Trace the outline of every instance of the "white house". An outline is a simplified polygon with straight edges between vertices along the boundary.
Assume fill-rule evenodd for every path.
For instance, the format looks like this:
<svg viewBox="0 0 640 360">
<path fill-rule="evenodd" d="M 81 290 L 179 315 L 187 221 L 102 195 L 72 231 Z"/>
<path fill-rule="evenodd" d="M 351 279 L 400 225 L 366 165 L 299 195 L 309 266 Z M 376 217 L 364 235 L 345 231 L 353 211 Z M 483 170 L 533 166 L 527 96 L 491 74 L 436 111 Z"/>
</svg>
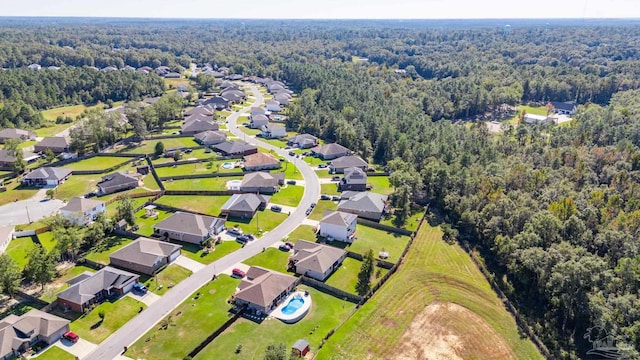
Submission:
<svg viewBox="0 0 640 360">
<path fill-rule="evenodd" d="M 94 220 L 101 213 L 106 213 L 106 206 L 104 202 L 97 200 L 87 199 L 78 197 L 74 197 L 63 207 L 60 210 L 61 216 L 72 223 L 80 225 L 85 225 Z"/>
<path fill-rule="evenodd" d="M 357 215 L 338 211 L 329 211 L 324 212 L 324 218 L 319 222 L 320 232 L 320 236 L 329 238 L 330 237 L 336 240 L 351 243 L 354 241 L 357 221 Z"/>
<path fill-rule="evenodd" d="M 550 117 L 544 115 L 530 114 L 525 114 L 523 118 L 524 122 L 532 124 L 535 123 L 541 123 L 543 124 L 548 122 L 552 120 Z"/>
<path fill-rule="evenodd" d="M 271 139 L 278 138 L 283 138 L 287 136 L 287 132 L 285 126 L 277 124 L 270 124 L 262 126 L 261 131 L 262 129 L 262 137 Z"/>
<path fill-rule="evenodd" d="M 266 109 L 269 111 L 273 112 L 277 112 L 281 111 L 281 107 L 279 102 L 274 100 L 272 100 L 266 102 Z"/>
</svg>

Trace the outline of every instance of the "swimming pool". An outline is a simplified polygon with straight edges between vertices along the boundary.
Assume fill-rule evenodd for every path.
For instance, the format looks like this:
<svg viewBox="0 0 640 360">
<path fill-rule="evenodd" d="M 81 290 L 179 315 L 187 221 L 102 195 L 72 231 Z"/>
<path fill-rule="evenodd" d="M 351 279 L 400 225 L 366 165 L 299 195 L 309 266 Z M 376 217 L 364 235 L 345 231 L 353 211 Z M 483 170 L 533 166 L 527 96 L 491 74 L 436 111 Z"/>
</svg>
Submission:
<svg viewBox="0 0 640 360">
<path fill-rule="evenodd" d="M 302 299 L 302 297 L 297 296 L 288 301 L 287 305 L 281 309 L 281 312 L 286 315 L 290 315 L 294 313 L 301 308 L 304 304 L 304 299 Z"/>
<path fill-rule="evenodd" d="M 227 181 L 226 186 L 228 190 L 236 191 L 240 190 L 240 188 L 242 181 L 240 180 L 229 180 L 231 181 Z"/>
<path fill-rule="evenodd" d="M 294 323 L 305 317 L 309 310 L 312 304 L 311 296 L 302 291 L 298 291 L 291 294 L 274 310 L 270 314 L 270 316 L 277 318 L 282 321 L 289 324 Z"/>
<path fill-rule="evenodd" d="M 224 169 L 232 169 L 236 166 L 232 163 L 230 162 L 226 162 L 221 165 L 221 167 Z"/>
</svg>

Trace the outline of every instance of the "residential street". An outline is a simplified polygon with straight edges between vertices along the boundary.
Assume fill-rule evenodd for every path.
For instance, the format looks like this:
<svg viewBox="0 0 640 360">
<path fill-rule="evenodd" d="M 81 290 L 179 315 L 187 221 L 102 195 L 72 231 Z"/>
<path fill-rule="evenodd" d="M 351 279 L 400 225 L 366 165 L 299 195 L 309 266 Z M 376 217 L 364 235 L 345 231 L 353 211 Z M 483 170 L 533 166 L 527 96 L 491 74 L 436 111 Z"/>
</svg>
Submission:
<svg viewBox="0 0 640 360">
<path fill-rule="evenodd" d="M 279 241 L 298 226 L 306 217 L 305 212 L 308 207 L 320 197 L 320 183 L 313 169 L 303 161 L 298 160 L 296 164 L 303 176 L 306 185 L 303 197 L 298 208 L 282 223 L 277 227 L 252 243 L 212 263 L 181 282 L 132 320 L 123 326 L 88 355 L 84 359 L 100 360 L 117 358 L 123 351 L 125 346 L 129 346 L 154 326 L 164 317 L 206 283 L 211 280 L 214 274 L 219 274 L 224 270 L 261 252 L 265 248 Z M 237 112 L 235 112 L 228 117 L 228 127 L 234 135 L 242 137 L 243 133 L 237 128 L 236 122 L 239 116 L 250 111 L 252 104 Z M 247 142 L 272 150 L 291 161 L 295 159 L 288 156 L 286 151 L 252 138 L 246 137 Z M 254 104 L 259 107 L 263 100 L 263 96 L 253 84 L 250 88 L 256 100 Z"/>
<path fill-rule="evenodd" d="M 0 226 L 5 225 L 9 225 L 26 224 L 30 222 L 36 221 L 49 216 L 56 212 L 66 204 L 60 200 L 46 200 L 46 194 L 47 188 L 39 190 L 33 197 L 28 199 L 10 203 L 0 206 Z"/>
</svg>

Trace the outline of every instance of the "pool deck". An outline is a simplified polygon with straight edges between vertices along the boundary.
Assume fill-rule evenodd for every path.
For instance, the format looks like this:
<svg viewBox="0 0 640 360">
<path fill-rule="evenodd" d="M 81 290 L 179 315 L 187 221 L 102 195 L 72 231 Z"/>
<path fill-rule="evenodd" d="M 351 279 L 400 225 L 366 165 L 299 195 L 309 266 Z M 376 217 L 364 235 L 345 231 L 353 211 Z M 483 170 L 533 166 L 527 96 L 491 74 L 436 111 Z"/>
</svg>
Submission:
<svg viewBox="0 0 640 360">
<path fill-rule="evenodd" d="M 303 318 L 308 312 L 312 304 L 311 297 L 310 295 L 305 295 L 305 293 L 301 291 L 298 291 L 290 294 L 289 295 L 286 300 L 281 303 L 278 307 L 269 314 L 270 316 L 278 319 L 286 323 L 291 324 L 297 322 Z M 282 309 L 296 296 L 300 296 L 304 301 L 303 305 L 293 314 L 286 314 L 282 313 Z"/>
</svg>

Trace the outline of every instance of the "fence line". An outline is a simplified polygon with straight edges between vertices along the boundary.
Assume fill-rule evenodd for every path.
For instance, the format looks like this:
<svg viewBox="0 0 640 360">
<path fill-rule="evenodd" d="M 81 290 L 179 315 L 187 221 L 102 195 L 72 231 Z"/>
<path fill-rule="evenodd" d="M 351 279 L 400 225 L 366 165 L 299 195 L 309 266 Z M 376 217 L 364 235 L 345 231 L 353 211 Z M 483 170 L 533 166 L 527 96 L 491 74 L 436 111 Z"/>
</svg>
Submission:
<svg viewBox="0 0 640 360">
<path fill-rule="evenodd" d="M 165 177 L 160 177 L 161 181 L 174 180 L 194 179 L 209 178 L 232 177 L 242 176 L 245 174 L 242 172 L 231 172 L 227 173 L 212 173 L 198 174 L 180 175 Z"/>
<path fill-rule="evenodd" d="M 351 302 L 357 304 L 361 302 L 363 298 L 362 296 L 350 293 L 343 290 L 339 289 L 317 280 L 303 275 L 300 278 L 302 284 L 307 285 L 315 289 L 341 299 L 343 299 Z"/>
<path fill-rule="evenodd" d="M 408 230 L 387 225 L 382 224 L 377 222 L 365 219 L 358 217 L 357 222 L 359 224 L 375 228 L 381 230 L 401 235 L 409 236 L 414 233 Z"/>
<path fill-rule="evenodd" d="M 194 348 L 188 355 L 189 358 L 193 358 L 218 336 L 233 324 L 236 320 L 242 316 L 246 308 L 246 306 L 242 308 L 222 325 L 218 328 L 203 341 Z"/>
</svg>

